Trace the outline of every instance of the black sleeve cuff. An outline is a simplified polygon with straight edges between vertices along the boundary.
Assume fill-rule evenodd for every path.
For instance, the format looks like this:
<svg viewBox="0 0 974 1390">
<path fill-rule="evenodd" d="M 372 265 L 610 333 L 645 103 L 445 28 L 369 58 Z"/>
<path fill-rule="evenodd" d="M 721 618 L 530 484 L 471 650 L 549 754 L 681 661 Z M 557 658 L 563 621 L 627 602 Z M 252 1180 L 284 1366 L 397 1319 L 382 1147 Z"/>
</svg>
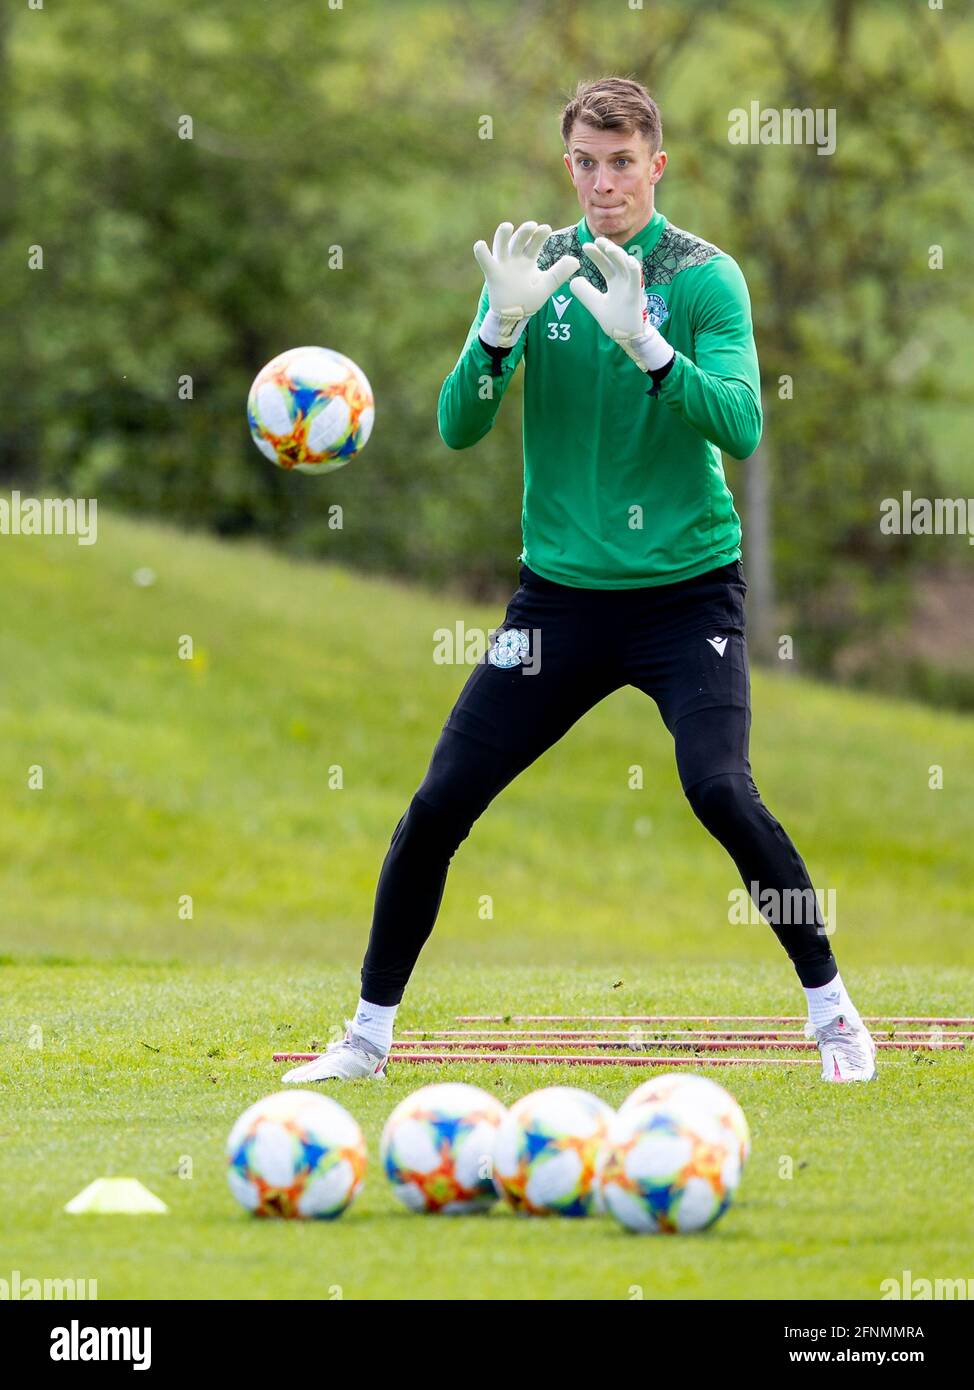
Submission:
<svg viewBox="0 0 974 1390">
<path fill-rule="evenodd" d="M 496 377 L 502 375 L 502 363 L 513 349 L 511 347 L 503 348 L 488 344 L 478 334 L 478 341 L 491 360 L 491 376 Z"/>
<path fill-rule="evenodd" d="M 646 393 L 651 396 L 658 396 L 661 383 L 665 379 L 672 369 L 676 360 L 676 351 L 670 359 L 663 367 L 647 372 L 653 383 L 652 389 Z"/>
</svg>

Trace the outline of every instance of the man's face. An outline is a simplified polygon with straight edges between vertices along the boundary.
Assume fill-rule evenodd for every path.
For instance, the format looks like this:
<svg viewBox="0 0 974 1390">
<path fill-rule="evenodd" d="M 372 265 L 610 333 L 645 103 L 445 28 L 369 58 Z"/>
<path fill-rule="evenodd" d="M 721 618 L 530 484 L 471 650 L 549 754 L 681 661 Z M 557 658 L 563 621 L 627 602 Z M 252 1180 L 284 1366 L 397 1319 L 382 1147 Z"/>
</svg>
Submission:
<svg viewBox="0 0 974 1390">
<path fill-rule="evenodd" d="M 652 153 L 647 138 L 639 132 L 628 133 L 618 130 L 600 130 L 580 120 L 575 122 L 570 137 L 565 162 L 576 189 L 587 223 L 594 236 L 602 235 L 622 246 L 649 222 L 654 210 L 654 189 L 668 161 L 665 152 Z"/>
</svg>

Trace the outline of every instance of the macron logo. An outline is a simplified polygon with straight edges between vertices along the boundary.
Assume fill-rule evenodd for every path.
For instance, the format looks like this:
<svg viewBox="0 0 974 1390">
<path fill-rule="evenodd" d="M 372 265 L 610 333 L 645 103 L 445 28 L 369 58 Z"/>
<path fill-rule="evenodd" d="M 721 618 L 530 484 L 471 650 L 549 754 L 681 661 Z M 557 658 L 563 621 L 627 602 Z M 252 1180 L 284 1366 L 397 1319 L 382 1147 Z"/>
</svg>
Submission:
<svg viewBox="0 0 974 1390">
<path fill-rule="evenodd" d="M 571 301 L 570 296 L 556 295 L 552 297 L 552 302 L 558 321 L 562 319 L 565 312 Z"/>
<path fill-rule="evenodd" d="M 706 639 L 713 647 L 721 658 L 723 656 L 727 641 L 727 637 L 717 638 L 711 638 Z"/>
</svg>

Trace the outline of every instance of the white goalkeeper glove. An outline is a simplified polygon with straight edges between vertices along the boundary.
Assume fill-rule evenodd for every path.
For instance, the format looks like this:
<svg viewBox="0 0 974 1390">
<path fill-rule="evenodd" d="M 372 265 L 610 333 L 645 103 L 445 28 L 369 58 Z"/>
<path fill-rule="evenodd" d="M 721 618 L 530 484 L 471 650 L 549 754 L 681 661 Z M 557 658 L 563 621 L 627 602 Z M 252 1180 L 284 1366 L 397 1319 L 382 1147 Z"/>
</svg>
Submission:
<svg viewBox="0 0 974 1390">
<path fill-rule="evenodd" d="M 595 243 L 585 243 L 582 248 L 606 280 L 606 293 L 601 293 L 584 277 L 573 278 L 570 287 L 573 293 L 593 315 L 605 333 L 617 342 L 643 372 L 655 371 L 667 365 L 675 354 L 672 347 L 649 321 L 644 302 L 641 261 L 625 252 L 621 247 L 604 237 L 597 237 Z"/>
<path fill-rule="evenodd" d="M 528 320 L 567 279 L 579 269 L 579 260 L 571 256 L 563 256 L 547 270 L 540 271 L 537 264 L 539 254 L 552 229 L 549 225 L 527 221 L 514 232 L 512 222 L 502 222 L 495 231 L 492 252 L 482 239 L 472 248 L 487 284 L 490 308 L 479 328 L 479 334 L 490 346 L 504 349 L 512 347 L 519 339 Z"/>
</svg>

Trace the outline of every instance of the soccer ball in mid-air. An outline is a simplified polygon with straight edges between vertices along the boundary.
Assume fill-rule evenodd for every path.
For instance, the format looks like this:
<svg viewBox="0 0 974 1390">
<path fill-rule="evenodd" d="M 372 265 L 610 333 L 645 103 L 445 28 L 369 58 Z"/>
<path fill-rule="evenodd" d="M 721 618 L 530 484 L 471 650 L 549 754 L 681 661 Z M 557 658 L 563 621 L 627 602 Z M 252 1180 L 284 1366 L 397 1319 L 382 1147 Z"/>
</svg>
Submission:
<svg viewBox="0 0 974 1390">
<path fill-rule="evenodd" d="M 687 1096 L 674 1095 L 667 1100 L 628 1105 L 613 1118 L 598 1164 L 598 1180 L 605 1208 L 629 1230 L 647 1233 L 688 1233 L 702 1230 L 712 1225 L 729 1206 L 740 1179 L 741 1166 L 737 1141 L 730 1128 Z"/>
<path fill-rule="evenodd" d="M 644 1102 L 665 1101 L 675 1096 L 685 1097 L 701 1107 L 730 1129 L 736 1138 L 742 1169 L 751 1151 L 751 1138 L 749 1126 L 743 1110 L 730 1092 L 713 1080 L 695 1073 L 672 1072 L 652 1077 L 635 1089 L 620 1107 L 621 1112 Z"/>
<path fill-rule="evenodd" d="M 324 473 L 344 466 L 368 442 L 374 422 L 374 401 L 371 386 L 358 365 L 340 353 L 320 347 L 309 346 L 289 350 L 272 359 L 255 377 L 248 396 L 247 415 L 252 436 L 261 453 L 280 468 L 308 473 Z"/>
<path fill-rule="evenodd" d="M 524 1096 L 511 1107 L 498 1131 L 494 1154 L 494 1182 L 499 1192 L 515 1211 L 533 1214 L 560 1214 L 566 1216 L 583 1216 L 600 1209 L 594 1183 L 597 1157 L 614 1112 L 602 1100 L 586 1092 L 572 1087 L 549 1087 Z"/>
<path fill-rule="evenodd" d="M 506 1112 L 502 1104 L 483 1089 L 464 1083 L 444 1083 L 422 1087 L 399 1104 L 386 1121 L 381 1140 L 381 1162 L 399 1200 L 415 1212 L 463 1214 L 488 1210 L 498 1198 L 492 1180 L 494 1140 Z"/>
<path fill-rule="evenodd" d="M 332 1098 L 306 1090 L 291 1090 L 267 1096 L 244 1111 L 233 1127 L 227 1141 L 228 1179 L 234 1195 L 246 1209 L 259 1216 L 293 1218 L 334 1218 L 344 1212 L 362 1187 L 366 1165 L 365 1141 L 356 1120 Z"/>
</svg>

